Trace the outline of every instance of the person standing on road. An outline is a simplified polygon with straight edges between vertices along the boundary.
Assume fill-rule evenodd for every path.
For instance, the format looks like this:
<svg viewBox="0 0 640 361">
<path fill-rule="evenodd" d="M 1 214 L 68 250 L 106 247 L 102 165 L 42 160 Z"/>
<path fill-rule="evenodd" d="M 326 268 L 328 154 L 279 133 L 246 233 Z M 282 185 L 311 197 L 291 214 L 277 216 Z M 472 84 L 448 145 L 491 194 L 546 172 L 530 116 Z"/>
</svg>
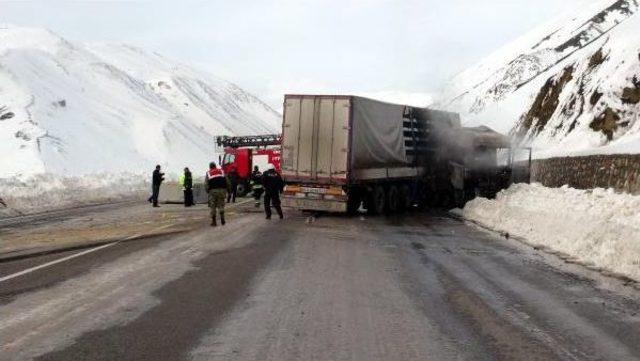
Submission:
<svg viewBox="0 0 640 361">
<path fill-rule="evenodd" d="M 262 179 L 263 175 L 259 170 L 259 166 L 254 166 L 254 169 L 251 175 L 251 185 L 255 202 L 255 206 L 257 209 L 260 205 L 260 199 L 264 191 L 262 183 Z"/>
<path fill-rule="evenodd" d="M 238 185 L 238 175 L 237 170 L 235 166 L 231 166 L 233 167 L 229 170 L 229 174 L 227 176 L 227 203 L 233 202 L 234 203 L 236 202 L 236 198 Z"/>
<path fill-rule="evenodd" d="M 208 205 L 211 209 L 211 226 L 217 227 L 216 216 L 219 209 L 221 224 L 225 225 L 224 209 L 225 203 L 225 194 L 227 190 L 227 182 L 224 173 L 221 169 L 217 168 L 215 162 L 210 162 L 209 169 L 205 176 L 205 188 L 208 193 Z"/>
<path fill-rule="evenodd" d="M 187 166 L 184 170 L 184 173 L 182 177 L 182 183 L 184 194 L 184 203 L 185 207 L 190 207 L 195 205 L 193 195 L 193 181 L 192 174 Z"/>
<path fill-rule="evenodd" d="M 272 204 L 276 210 L 280 219 L 283 219 L 283 214 L 281 206 L 280 195 L 284 188 L 284 182 L 281 176 L 275 169 L 273 165 L 269 164 L 266 171 L 263 173 L 262 182 L 265 191 L 264 202 L 264 206 L 267 220 L 270 220 L 272 215 L 271 208 Z"/>
<path fill-rule="evenodd" d="M 161 166 L 157 165 L 152 175 L 152 194 L 148 201 L 153 204 L 153 207 L 159 207 L 158 202 L 159 193 L 161 184 L 164 180 L 164 173 L 161 172 Z"/>
</svg>

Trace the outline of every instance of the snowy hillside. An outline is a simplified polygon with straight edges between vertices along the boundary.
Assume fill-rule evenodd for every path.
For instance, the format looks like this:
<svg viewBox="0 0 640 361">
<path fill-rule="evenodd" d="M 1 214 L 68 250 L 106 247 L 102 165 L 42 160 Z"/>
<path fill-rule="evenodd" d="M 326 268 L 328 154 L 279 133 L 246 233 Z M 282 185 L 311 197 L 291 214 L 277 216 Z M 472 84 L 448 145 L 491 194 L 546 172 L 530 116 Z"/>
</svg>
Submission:
<svg viewBox="0 0 640 361">
<path fill-rule="evenodd" d="M 640 20 L 638 0 L 599 0 L 579 10 L 576 15 L 559 19 L 543 26 L 497 52 L 479 64 L 458 75 L 452 80 L 436 103 L 442 108 L 460 112 L 469 124 L 486 124 L 502 132 L 510 132 L 527 143 L 531 142 L 541 157 L 556 155 L 640 151 Z"/>
<path fill-rule="evenodd" d="M 0 29 L 0 178 L 45 173 L 76 175 L 106 172 L 149 172 L 156 163 L 162 164 L 169 172 L 178 172 L 185 166 L 203 170 L 213 158 L 214 135 L 267 133 L 277 131 L 281 122 L 279 115 L 258 99 L 232 84 L 208 74 L 127 45 L 91 44 L 74 44 L 46 30 L 10 27 Z"/>
</svg>

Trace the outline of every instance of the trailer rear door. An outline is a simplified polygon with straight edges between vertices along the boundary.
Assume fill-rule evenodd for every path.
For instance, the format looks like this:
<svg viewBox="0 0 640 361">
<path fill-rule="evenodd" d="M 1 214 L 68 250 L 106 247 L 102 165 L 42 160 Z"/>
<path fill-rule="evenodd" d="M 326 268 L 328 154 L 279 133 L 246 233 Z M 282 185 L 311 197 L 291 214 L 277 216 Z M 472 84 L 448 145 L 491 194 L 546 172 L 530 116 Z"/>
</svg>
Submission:
<svg viewBox="0 0 640 361">
<path fill-rule="evenodd" d="M 316 96 L 285 96 L 285 103 L 283 134 L 283 144 L 282 165 L 283 173 L 287 181 L 297 181 L 326 184 L 346 184 L 348 164 L 349 124 L 351 102 L 349 97 Z"/>
</svg>

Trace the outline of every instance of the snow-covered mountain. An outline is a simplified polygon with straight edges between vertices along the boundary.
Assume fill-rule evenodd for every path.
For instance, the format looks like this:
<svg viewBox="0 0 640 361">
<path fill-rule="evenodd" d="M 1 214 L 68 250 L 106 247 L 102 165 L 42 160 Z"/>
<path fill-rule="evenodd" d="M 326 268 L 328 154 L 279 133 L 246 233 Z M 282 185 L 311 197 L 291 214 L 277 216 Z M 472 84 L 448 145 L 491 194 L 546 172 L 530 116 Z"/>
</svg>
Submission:
<svg viewBox="0 0 640 361">
<path fill-rule="evenodd" d="M 536 148 L 538 156 L 599 153 L 640 152 L 640 0 L 599 0 L 576 11 L 575 15 L 548 23 L 495 53 L 477 65 L 463 72 L 450 81 L 436 104 L 445 109 L 460 112 L 469 125 L 485 124 L 504 132 L 509 132 Z"/>
<path fill-rule="evenodd" d="M 47 30 L 27 28 L 0 27 L 0 177 L 46 173 L 76 175 L 104 172 L 146 172 L 159 162 L 169 171 L 177 173 L 185 166 L 203 170 L 214 157 L 214 136 L 224 134 L 235 135 L 277 132 L 281 122 L 280 115 L 258 99 L 233 84 L 163 57 L 134 47 L 120 44 L 74 44 Z"/>
</svg>

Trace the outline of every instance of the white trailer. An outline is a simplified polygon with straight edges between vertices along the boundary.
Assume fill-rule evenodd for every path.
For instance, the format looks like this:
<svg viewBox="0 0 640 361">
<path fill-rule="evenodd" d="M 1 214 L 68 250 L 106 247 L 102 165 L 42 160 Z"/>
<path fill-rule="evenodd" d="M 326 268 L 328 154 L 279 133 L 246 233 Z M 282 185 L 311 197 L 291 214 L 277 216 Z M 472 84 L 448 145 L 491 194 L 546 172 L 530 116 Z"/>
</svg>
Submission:
<svg viewBox="0 0 640 361">
<path fill-rule="evenodd" d="M 394 212 L 406 207 L 419 193 L 415 185 L 428 173 L 428 158 L 433 156 L 431 138 L 437 128 L 460 127 L 460 122 L 458 114 L 382 102 L 361 97 L 336 95 L 285 95 L 284 107 L 281 165 L 286 184 L 283 205 L 300 209 L 336 212 L 348 212 L 356 210 L 363 203 L 370 213 Z"/>
</svg>

